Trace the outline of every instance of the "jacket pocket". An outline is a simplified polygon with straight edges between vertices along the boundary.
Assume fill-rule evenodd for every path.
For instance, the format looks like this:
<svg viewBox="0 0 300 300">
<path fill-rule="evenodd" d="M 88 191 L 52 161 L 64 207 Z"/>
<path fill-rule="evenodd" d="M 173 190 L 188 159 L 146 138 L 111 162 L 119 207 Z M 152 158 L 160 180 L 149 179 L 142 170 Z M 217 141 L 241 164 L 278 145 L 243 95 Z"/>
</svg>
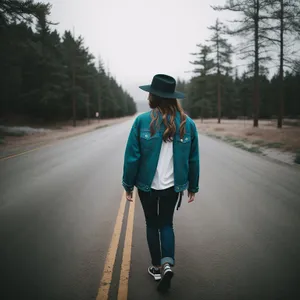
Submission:
<svg viewBox="0 0 300 300">
<path fill-rule="evenodd" d="M 190 153 L 191 145 L 191 135 L 187 134 L 185 134 L 182 139 L 179 135 L 176 135 L 175 139 L 175 143 L 174 145 L 176 148 L 176 152 L 181 158 L 181 160 L 186 161 L 188 161 Z"/>
<path fill-rule="evenodd" d="M 142 131 L 140 134 L 140 138 L 146 140 L 150 140 L 152 138 L 151 135 L 150 131 Z"/>
<path fill-rule="evenodd" d="M 189 134 L 185 134 L 183 138 L 182 138 L 178 135 L 176 135 L 175 141 L 180 144 L 190 144 L 191 142 L 191 135 Z"/>
<path fill-rule="evenodd" d="M 153 149 L 158 142 L 159 140 L 159 134 L 157 131 L 152 137 L 150 131 L 141 131 L 140 134 L 140 138 L 141 148 L 144 149 L 150 150 Z"/>
</svg>

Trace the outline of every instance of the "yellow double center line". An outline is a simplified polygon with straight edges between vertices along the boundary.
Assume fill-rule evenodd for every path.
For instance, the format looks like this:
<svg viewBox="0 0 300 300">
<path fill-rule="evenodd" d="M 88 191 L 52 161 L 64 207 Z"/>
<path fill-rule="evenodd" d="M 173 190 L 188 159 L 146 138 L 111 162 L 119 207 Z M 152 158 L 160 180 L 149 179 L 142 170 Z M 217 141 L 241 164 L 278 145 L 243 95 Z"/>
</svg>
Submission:
<svg viewBox="0 0 300 300">
<path fill-rule="evenodd" d="M 121 201 L 112 237 L 110 245 L 108 251 L 104 267 L 103 273 L 98 293 L 96 300 L 105 300 L 109 299 L 109 294 L 112 278 L 114 266 L 122 228 L 126 203 L 126 194 L 124 191 Z M 131 256 L 132 240 L 134 217 L 135 204 L 136 196 L 136 189 L 133 194 L 133 201 L 130 205 L 129 209 L 125 239 L 122 260 L 121 270 L 119 283 L 118 296 L 118 300 L 126 300 L 128 295 L 128 283 L 129 277 Z"/>
</svg>

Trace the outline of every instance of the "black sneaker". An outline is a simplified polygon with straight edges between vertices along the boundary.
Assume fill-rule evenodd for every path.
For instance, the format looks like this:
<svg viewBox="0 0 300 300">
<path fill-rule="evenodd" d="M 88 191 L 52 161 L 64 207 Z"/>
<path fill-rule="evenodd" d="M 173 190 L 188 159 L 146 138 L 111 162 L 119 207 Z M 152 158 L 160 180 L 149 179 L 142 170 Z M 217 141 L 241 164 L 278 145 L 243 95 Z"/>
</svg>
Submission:
<svg viewBox="0 0 300 300">
<path fill-rule="evenodd" d="M 152 276 L 153 276 L 155 281 L 157 281 L 161 280 L 161 275 L 160 268 L 157 268 L 153 266 L 150 266 L 148 269 L 148 273 Z"/>
<path fill-rule="evenodd" d="M 160 282 L 159 283 L 157 288 L 159 292 L 165 292 L 170 289 L 171 285 L 171 280 L 174 274 L 169 264 L 165 264 L 162 271 L 162 278 Z"/>
</svg>

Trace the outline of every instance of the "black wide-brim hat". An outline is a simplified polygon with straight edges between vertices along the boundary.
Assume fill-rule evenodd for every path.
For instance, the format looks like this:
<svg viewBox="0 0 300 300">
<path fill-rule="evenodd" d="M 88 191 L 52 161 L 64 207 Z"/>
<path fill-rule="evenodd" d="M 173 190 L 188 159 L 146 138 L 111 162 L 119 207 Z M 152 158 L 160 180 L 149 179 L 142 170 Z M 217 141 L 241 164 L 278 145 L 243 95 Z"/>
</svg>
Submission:
<svg viewBox="0 0 300 300">
<path fill-rule="evenodd" d="M 158 74 L 153 77 L 151 85 L 147 85 L 139 86 L 139 88 L 154 95 L 158 96 L 162 98 L 167 98 L 182 99 L 186 96 L 184 94 L 180 92 L 175 90 L 176 86 L 176 81 L 173 77 L 163 74 Z"/>
</svg>

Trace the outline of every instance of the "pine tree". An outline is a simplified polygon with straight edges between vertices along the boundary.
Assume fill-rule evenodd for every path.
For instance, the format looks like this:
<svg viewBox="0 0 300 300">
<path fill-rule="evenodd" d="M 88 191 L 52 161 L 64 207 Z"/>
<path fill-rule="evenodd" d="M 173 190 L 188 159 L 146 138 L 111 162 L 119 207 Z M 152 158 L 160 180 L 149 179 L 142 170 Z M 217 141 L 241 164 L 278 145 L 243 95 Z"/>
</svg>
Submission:
<svg viewBox="0 0 300 300">
<path fill-rule="evenodd" d="M 224 24 L 217 19 L 215 25 L 208 27 L 209 30 L 213 32 L 213 33 L 209 41 L 211 43 L 210 47 L 215 57 L 214 59 L 217 76 L 217 94 L 218 100 L 217 98 L 218 112 L 218 123 L 221 123 L 221 75 L 228 72 L 231 67 L 231 63 L 232 47 L 224 36 L 225 32 L 225 28 Z"/>
<path fill-rule="evenodd" d="M 211 100 L 213 96 L 212 87 L 213 78 L 211 75 L 213 71 L 215 64 L 213 59 L 211 58 L 212 52 L 211 48 L 209 46 L 200 44 L 196 46 L 200 48 L 198 53 L 192 53 L 192 55 L 196 56 L 196 61 L 189 62 L 197 67 L 194 70 L 194 72 L 197 76 L 191 80 L 190 85 L 188 89 L 188 97 L 187 101 L 188 105 L 188 111 L 190 111 L 192 116 L 200 115 L 202 120 L 207 114 L 211 116 L 212 112 L 211 105 Z"/>
<path fill-rule="evenodd" d="M 8 24 L 17 22 L 18 23 L 22 22 L 25 23 L 32 23 L 34 18 L 36 18 L 40 9 L 44 9 L 46 5 L 50 8 L 50 4 L 45 4 L 41 2 L 35 2 L 32 0 L 24 0 L 26 1 L 18 0 L 0 0 L 0 28 L 8 26 Z"/>
<path fill-rule="evenodd" d="M 269 5 L 268 10 L 269 18 L 267 23 L 266 21 L 266 26 L 268 30 L 267 35 L 263 36 L 267 40 L 279 46 L 280 50 L 279 57 L 279 83 L 280 87 L 278 104 L 279 102 L 278 116 L 277 127 L 282 128 L 283 117 L 284 113 L 284 65 L 291 65 L 292 60 L 287 57 L 292 57 L 294 53 L 291 53 L 290 49 L 291 43 L 295 42 L 295 38 L 297 34 L 297 28 L 300 22 L 300 0 L 269 0 Z"/>
<path fill-rule="evenodd" d="M 28 94 L 24 94 L 23 97 L 32 111 L 37 113 L 37 116 L 43 114 L 46 119 L 50 119 L 59 114 L 61 108 L 60 103 L 63 97 L 64 93 L 62 86 L 67 77 L 64 73 L 63 67 L 61 63 L 62 57 L 60 46 L 60 37 L 56 31 L 50 32 L 49 23 L 47 19 L 50 13 L 50 9 L 49 5 L 44 7 L 40 7 L 37 15 L 38 19 L 34 42 L 34 46 L 35 52 L 31 59 L 31 64 L 27 66 L 27 75 L 26 80 L 31 81 L 31 88 Z"/>
<path fill-rule="evenodd" d="M 214 61 L 211 57 L 212 51 L 210 46 L 200 44 L 196 46 L 200 49 L 198 53 L 192 53 L 191 55 L 197 56 L 197 60 L 190 62 L 192 64 L 199 67 L 197 67 L 192 71 L 196 74 L 203 76 L 209 75 L 213 71 L 214 65 Z"/>
<path fill-rule="evenodd" d="M 265 31 L 262 25 L 262 21 L 266 19 L 265 10 L 268 4 L 268 0 L 227 0 L 227 3 L 223 6 L 214 6 L 214 10 L 222 11 L 226 10 L 236 12 L 240 14 L 241 18 L 233 21 L 234 23 L 239 24 L 236 28 L 230 29 L 227 33 L 238 36 L 248 37 L 247 43 L 240 45 L 240 54 L 242 55 L 242 59 L 249 59 L 249 57 L 253 57 L 254 71 L 253 116 L 253 126 L 258 128 L 260 99 L 259 82 L 259 72 L 260 64 L 265 61 L 270 59 L 269 55 L 265 55 L 267 46 L 266 40 L 261 36 L 265 34 Z"/>
</svg>

